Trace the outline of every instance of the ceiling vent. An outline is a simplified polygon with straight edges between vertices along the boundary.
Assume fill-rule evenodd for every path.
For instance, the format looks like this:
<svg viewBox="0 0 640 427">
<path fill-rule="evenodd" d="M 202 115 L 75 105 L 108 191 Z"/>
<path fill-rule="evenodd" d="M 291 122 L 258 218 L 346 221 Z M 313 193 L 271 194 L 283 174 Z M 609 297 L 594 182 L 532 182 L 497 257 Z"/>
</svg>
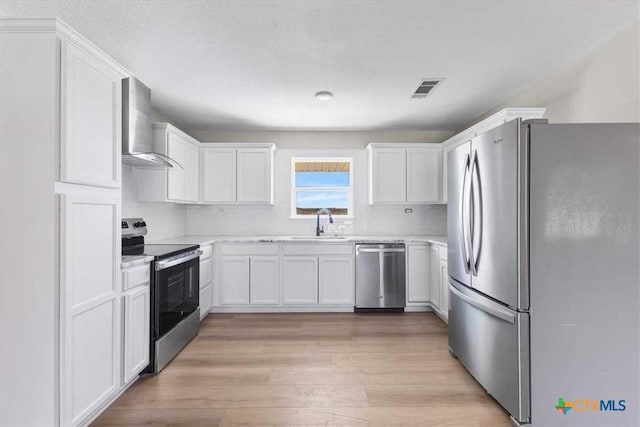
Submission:
<svg viewBox="0 0 640 427">
<path fill-rule="evenodd" d="M 417 88 L 412 95 L 412 98 L 424 98 L 434 90 L 435 88 L 443 79 L 436 79 L 433 78 L 429 79 L 423 79 Z"/>
</svg>

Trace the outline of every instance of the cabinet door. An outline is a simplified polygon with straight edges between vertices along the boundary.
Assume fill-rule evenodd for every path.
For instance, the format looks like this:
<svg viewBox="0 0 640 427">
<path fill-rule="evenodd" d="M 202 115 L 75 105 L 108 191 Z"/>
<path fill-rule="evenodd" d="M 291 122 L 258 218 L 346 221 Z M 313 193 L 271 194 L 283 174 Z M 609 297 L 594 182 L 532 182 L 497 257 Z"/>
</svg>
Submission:
<svg viewBox="0 0 640 427">
<path fill-rule="evenodd" d="M 234 203 L 236 200 L 236 150 L 232 148 L 216 149 L 218 148 L 202 148 L 202 188 L 203 196 L 202 201 L 212 203 Z"/>
<path fill-rule="evenodd" d="M 355 289 L 354 284 L 354 274 L 353 257 L 326 257 L 324 256 L 319 258 L 319 264 L 318 268 L 319 274 L 319 303 L 329 305 L 353 305 Z"/>
<path fill-rule="evenodd" d="M 441 292 L 441 299 L 440 310 L 445 319 L 449 318 L 448 317 L 449 298 L 448 279 L 448 266 L 446 261 L 440 260 L 439 265 L 439 281 Z"/>
<path fill-rule="evenodd" d="M 251 257 L 250 272 L 250 300 L 251 304 L 278 304 L 278 290 L 279 276 L 278 272 L 279 268 L 279 257 Z"/>
<path fill-rule="evenodd" d="M 440 282 L 440 261 L 438 248 L 433 246 L 429 246 L 428 249 L 429 254 L 428 258 L 429 266 L 428 271 L 429 276 L 430 298 L 431 304 L 438 309 L 440 309 L 442 305 L 442 288 Z"/>
<path fill-rule="evenodd" d="M 372 164 L 371 179 L 372 203 L 392 204 L 397 203 L 406 203 L 406 149 L 378 148 L 372 150 Z"/>
<path fill-rule="evenodd" d="M 249 257 L 239 256 L 241 257 L 222 257 L 220 261 L 220 303 L 224 305 L 244 305 L 249 304 L 249 280 L 250 262 Z"/>
<path fill-rule="evenodd" d="M 185 164 L 186 164 L 184 172 L 185 180 L 184 179 L 185 187 L 185 200 L 192 202 L 199 202 L 199 148 L 192 143 L 186 142 L 185 145 Z"/>
<path fill-rule="evenodd" d="M 120 187 L 121 147 L 121 76 L 107 64 L 70 43 L 62 42 L 61 71 L 61 127 L 60 180 L 64 182 L 116 188 Z"/>
<path fill-rule="evenodd" d="M 427 303 L 430 299 L 430 277 L 429 273 L 430 261 L 430 246 L 426 245 L 407 245 L 407 266 L 408 270 L 407 279 L 407 303 Z"/>
<path fill-rule="evenodd" d="M 125 333 L 124 342 L 124 375 L 123 382 L 127 383 L 134 379 L 149 363 L 150 316 L 150 286 L 142 286 L 124 294 L 124 329 Z"/>
<path fill-rule="evenodd" d="M 121 335 L 122 325 L 120 292 L 121 286 L 120 257 L 120 196 L 116 191 L 108 195 L 62 194 L 61 225 L 60 343 L 61 425 L 77 425 L 112 396 L 120 388 L 121 376 Z"/>
<path fill-rule="evenodd" d="M 441 153 L 440 149 L 426 148 L 407 149 L 407 203 L 432 203 L 440 201 L 440 173 Z"/>
<path fill-rule="evenodd" d="M 283 304 L 297 305 L 318 304 L 318 257 L 283 257 Z"/>
<path fill-rule="evenodd" d="M 201 289 L 211 284 L 213 280 L 213 261 L 210 257 L 209 259 L 201 260 L 200 263 L 199 280 L 200 278 L 199 288 Z"/>
<path fill-rule="evenodd" d="M 272 203 L 272 195 L 271 149 L 237 149 L 237 202 L 242 203 Z"/>
<path fill-rule="evenodd" d="M 200 290 L 200 320 L 202 320 L 208 315 L 211 308 L 213 304 L 213 284 L 211 283 Z"/>
<path fill-rule="evenodd" d="M 167 151 L 168 155 L 182 166 L 182 168 L 176 167 L 169 169 L 167 175 L 167 199 L 175 201 L 185 201 L 185 182 L 186 171 L 188 167 L 187 160 L 186 145 L 189 144 L 179 136 L 168 131 L 167 136 L 168 140 L 167 141 L 168 147 Z"/>
</svg>

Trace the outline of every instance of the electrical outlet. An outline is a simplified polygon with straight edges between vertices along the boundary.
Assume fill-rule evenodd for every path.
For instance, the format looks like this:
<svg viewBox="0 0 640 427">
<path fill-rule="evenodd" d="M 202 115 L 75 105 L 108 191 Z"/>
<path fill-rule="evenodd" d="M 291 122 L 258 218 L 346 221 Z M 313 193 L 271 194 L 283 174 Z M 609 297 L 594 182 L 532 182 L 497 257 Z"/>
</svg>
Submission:
<svg viewBox="0 0 640 427">
<path fill-rule="evenodd" d="M 413 209 L 411 208 L 406 208 L 405 207 L 404 212 L 409 214 L 413 213 Z"/>
</svg>

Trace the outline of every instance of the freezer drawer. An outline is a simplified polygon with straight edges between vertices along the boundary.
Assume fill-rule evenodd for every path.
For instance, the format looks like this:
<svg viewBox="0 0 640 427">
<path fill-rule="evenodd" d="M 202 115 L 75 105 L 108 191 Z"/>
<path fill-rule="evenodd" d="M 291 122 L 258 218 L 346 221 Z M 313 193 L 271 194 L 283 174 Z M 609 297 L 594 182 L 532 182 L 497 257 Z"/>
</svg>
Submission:
<svg viewBox="0 0 640 427">
<path fill-rule="evenodd" d="M 529 314 L 519 313 L 493 301 L 450 279 L 449 286 L 449 346 L 450 350 L 483 387 L 518 421 L 525 422 L 530 418 L 529 339 Z"/>
</svg>

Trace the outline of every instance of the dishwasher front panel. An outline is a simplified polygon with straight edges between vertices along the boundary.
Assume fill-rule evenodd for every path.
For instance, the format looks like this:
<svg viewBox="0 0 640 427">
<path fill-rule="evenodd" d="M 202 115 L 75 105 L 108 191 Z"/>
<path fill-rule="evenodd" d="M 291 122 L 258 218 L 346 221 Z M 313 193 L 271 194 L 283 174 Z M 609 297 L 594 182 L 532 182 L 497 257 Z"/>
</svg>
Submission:
<svg viewBox="0 0 640 427">
<path fill-rule="evenodd" d="M 356 308 L 404 308 L 406 296 L 405 267 L 405 244 L 357 244 L 356 249 Z"/>
</svg>

